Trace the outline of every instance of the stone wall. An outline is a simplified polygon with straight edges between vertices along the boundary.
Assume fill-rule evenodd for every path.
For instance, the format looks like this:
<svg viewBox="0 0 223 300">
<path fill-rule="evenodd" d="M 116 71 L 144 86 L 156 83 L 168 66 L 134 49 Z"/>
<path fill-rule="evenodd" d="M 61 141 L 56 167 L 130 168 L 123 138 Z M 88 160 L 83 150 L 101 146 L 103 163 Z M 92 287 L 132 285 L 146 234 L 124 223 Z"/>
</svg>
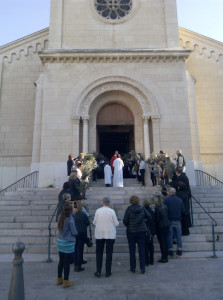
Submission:
<svg viewBox="0 0 223 300">
<path fill-rule="evenodd" d="M 189 31 L 185 29 L 180 29 L 181 39 L 181 46 L 186 49 L 189 49 L 193 51 L 186 63 L 187 69 L 193 77 L 195 81 L 195 91 L 197 114 L 199 133 L 201 156 L 204 170 L 214 176 L 223 181 L 223 137 L 222 133 L 223 123 L 223 84 L 223 43 L 216 41 Z"/>
</svg>

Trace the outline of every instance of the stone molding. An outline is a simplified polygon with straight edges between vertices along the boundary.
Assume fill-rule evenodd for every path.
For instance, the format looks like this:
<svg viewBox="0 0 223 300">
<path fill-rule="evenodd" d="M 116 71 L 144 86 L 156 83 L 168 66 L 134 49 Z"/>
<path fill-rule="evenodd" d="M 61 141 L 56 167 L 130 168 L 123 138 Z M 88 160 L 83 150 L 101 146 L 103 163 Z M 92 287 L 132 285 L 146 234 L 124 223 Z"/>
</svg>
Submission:
<svg viewBox="0 0 223 300">
<path fill-rule="evenodd" d="M 195 33 L 183 28 L 179 28 L 180 38 L 180 44 L 183 49 L 187 49 L 192 51 L 192 52 L 196 53 L 204 58 L 208 59 L 212 59 L 217 62 L 222 61 L 223 61 L 223 43 L 199 34 Z"/>
<path fill-rule="evenodd" d="M 133 63 L 144 62 L 184 62 L 189 56 L 192 50 L 172 49 L 109 49 L 103 50 L 85 49 L 87 50 L 81 49 L 62 50 L 58 49 L 46 49 L 48 50 L 39 51 L 39 56 L 43 64 L 50 63 L 88 63 L 86 62 L 95 63 L 120 63 L 118 62 L 126 63 L 135 62 Z"/>
</svg>

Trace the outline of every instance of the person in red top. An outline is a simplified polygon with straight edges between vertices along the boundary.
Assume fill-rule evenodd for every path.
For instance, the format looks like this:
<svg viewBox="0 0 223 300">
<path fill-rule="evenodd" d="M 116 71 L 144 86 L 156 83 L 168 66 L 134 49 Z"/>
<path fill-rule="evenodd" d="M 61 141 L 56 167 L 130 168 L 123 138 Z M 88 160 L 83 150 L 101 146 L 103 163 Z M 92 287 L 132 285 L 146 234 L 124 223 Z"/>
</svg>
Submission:
<svg viewBox="0 0 223 300">
<path fill-rule="evenodd" d="M 118 152 L 117 150 L 116 150 L 110 161 L 110 165 L 112 169 L 112 174 L 114 174 L 114 170 L 113 163 L 116 158 L 117 158 Z"/>
</svg>

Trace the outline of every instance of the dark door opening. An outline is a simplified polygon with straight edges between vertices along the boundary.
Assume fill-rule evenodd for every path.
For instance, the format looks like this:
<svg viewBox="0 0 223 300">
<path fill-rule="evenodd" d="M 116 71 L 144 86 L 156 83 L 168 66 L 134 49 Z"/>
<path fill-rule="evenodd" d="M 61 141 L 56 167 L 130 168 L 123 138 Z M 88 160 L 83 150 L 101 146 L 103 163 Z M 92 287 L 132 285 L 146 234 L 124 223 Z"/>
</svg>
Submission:
<svg viewBox="0 0 223 300">
<path fill-rule="evenodd" d="M 122 156 L 127 153 L 134 149 L 134 126 L 132 125 L 99 125 L 97 126 L 98 132 L 98 142 L 99 152 L 109 159 L 111 158 L 115 151 L 116 150 L 120 151 L 119 152 Z"/>
</svg>

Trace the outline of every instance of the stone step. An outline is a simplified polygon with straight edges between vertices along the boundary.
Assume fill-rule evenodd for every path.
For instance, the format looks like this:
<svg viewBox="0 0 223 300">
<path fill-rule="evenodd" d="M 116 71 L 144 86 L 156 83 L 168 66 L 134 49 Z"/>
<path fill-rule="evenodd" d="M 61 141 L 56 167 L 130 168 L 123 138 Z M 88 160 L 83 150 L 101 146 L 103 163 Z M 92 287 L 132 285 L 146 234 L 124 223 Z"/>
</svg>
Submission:
<svg viewBox="0 0 223 300">
<path fill-rule="evenodd" d="M 191 243 L 183 242 L 183 251 L 186 252 L 207 251 L 212 251 L 212 243 L 207 243 L 209 242 L 203 243 L 199 243 L 193 242 Z M 24 240 L 20 240 L 25 243 L 26 247 L 24 253 L 35 254 L 37 253 L 42 254 L 47 254 L 48 252 L 48 247 L 47 243 L 35 245 L 36 244 L 28 244 L 27 242 L 27 238 L 22 239 Z M 114 248 L 114 253 L 120 253 L 122 256 L 125 252 L 128 255 L 129 251 L 127 243 L 126 245 L 115 243 Z M 12 248 L 13 244 L 18 240 L 13 239 L 11 243 L 2 245 L 0 245 L 0 254 L 11 253 L 12 253 Z M 87 248 L 85 249 L 85 253 L 90 254 L 94 254 L 95 256 L 95 245 L 91 248 Z M 216 242 L 216 251 L 222 251 L 223 249 L 223 242 Z M 52 245 L 51 248 L 51 252 L 52 254 L 56 254 L 58 253 L 56 245 Z M 159 253 L 160 251 L 159 245 L 156 242 L 154 246 L 155 253 Z M 175 244 L 174 247 L 176 248 Z"/>
</svg>

